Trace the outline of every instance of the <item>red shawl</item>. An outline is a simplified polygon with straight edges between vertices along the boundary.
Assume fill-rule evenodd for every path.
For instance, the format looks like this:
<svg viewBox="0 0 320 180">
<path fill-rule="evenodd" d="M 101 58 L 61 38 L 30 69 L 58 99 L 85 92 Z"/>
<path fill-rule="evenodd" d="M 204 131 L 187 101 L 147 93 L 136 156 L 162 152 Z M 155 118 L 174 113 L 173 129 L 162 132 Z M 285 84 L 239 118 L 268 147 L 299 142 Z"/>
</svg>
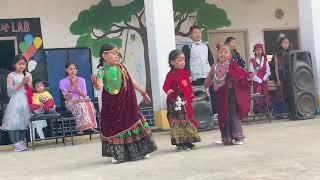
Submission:
<svg viewBox="0 0 320 180">
<path fill-rule="evenodd" d="M 192 99 L 194 98 L 192 89 L 189 77 L 189 73 L 188 71 L 184 69 L 178 70 L 172 69 L 167 75 L 163 86 L 163 90 L 167 93 L 171 88 L 174 92 L 167 97 L 167 101 L 175 101 L 178 95 L 177 89 L 177 87 L 182 94 L 183 94 L 186 104 L 186 108 L 187 114 L 189 119 L 193 124 L 196 128 L 198 126 L 198 122 L 193 119 Z"/>
<path fill-rule="evenodd" d="M 228 70 L 228 74 L 226 78 L 226 82 L 224 86 L 220 88 L 216 91 L 216 96 L 218 107 L 217 105 L 218 118 L 220 130 L 223 130 L 226 121 L 228 117 L 229 108 L 228 105 L 228 91 L 229 89 L 227 84 L 232 83 L 233 86 L 235 91 L 236 101 L 239 113 L 239 116 L 241 120 L 246 117 L 248 116 L 248 112 L 250 111 L 250 98 L 248 77 L 249 73 L 245 70 L 239 67 L 235 62 L 236 61 L 230 61 L 230 64 Z"/>
<path fill-rule="evenodd" d="M 29 106 L 30 105 L 34 102 L 32 100 L 33 92 L 30 86 L 29 85 L 25 85 L 26 94 L 28 102 Z"/>
</svg>

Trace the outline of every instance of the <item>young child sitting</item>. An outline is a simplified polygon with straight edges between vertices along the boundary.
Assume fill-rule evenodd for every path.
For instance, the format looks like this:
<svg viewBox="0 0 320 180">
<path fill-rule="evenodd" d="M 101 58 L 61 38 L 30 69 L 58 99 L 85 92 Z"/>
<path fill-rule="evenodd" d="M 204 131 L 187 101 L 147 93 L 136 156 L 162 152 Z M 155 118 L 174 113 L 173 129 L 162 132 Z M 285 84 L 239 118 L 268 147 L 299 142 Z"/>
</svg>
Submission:
<svg viewBox="0 0 320 180">
<path fill-rule="evenodd" d="M 50 113 L 54 113 L 55 111 L 55 104 L 52 95 L 47 91 L 45 91 L 45 88 L 43 82 L 39 80 L 35 80 L 33 83 L 34 89 L 34 91 L 32 99 L 31 111 L 36 114 Z"/>
<path fill-rule="evenodd" d="M 30 105 L 30 109 L 32 113 L 37 114 L 54 113 L 55 111 L 55 104 L 52 95 L 47 91 L 45 91 L 45 88 L 43 82 L 39 80 L 35 80 L 33 83 L 34 90 L 32 98 L 32 104 Z M 38 135 L 40 139 L 45 139 L 45 135 L 43 131 L 43 128 L 48 127 L 46 119 L 42 120 L 33 121 L 33 132 L 37 132 Z M 31 134 L 33 137 L 34 140 L 35 138 L 35 133 Z"/>
</svg>

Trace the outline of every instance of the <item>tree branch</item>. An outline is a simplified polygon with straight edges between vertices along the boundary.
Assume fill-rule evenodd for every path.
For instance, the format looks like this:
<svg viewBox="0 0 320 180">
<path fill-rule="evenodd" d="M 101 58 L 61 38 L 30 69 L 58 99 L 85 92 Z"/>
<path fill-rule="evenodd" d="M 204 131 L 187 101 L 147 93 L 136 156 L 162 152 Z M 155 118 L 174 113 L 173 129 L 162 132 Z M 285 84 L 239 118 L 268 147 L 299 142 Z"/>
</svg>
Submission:
<svg viewBox="0 0 320 180">
<path fill-rule="evenodd" d="M 95 34 L 94 29 L 92 26 L 91 31 L 92 35 L 97 39 L 99 38 L 99 36 Z"/>
<path fill-rule="evenodd" d="M 113 34 L 120 33 L 119 35 L 115 36 L 115 38 L 118 38 L 122 36 L 124 30 L 128 30 L 130 29 L 135 31 L 139 34 L 142 35 L 145 28 L 145 27 L 142 22 L 142 15 L 144 14 L 144 10 L 142 10 L 142 12 L 138 15 L 139 14 L 134 14 L 134 16 L 136 16 L 138 18 L 139 24 L 140 27 L 136 27 L 131 25 L 127 22 L 126 21 L 122 22 L 127 26 L 123 26 L 113 23 L 111 29 L 115 27 L 118 29 L 111 30 L 108 32 L 100 36 L 98 35 L 94 32 L 94 28 L 92 26 L 91 32 L 94 37 L 98 40 L 102 39 L 109 35 Z"/>
<path fill-rule="evenodd" d="M 181 29 L 182 24 L 188 19 L 189 13 L 185 14 L 187 15 L 181 17 L 176 26 L 175 30 L 175 34 L 178 35 L 185 37 L 186 37 L 190 34 L 188 33 L 184 33 L 180 31 Z"/>
<path fill-rule="evenodd" d="M 139 29 L 145 28 L 145 26 L 142 21 L 142 17 L 145 11 L 145 9 L 144 9 L 140 12 L 139 16 L 138 14 L 134 14 L 134 15 L 138 20 L 139 25 Z"/>
<path fill-rule="evenodd" d="M 116 24 L 111 25 L 119 28 L 126 29 L 128 27 L 118 25 Z"/>
<path fill-rule="evenodd" d="M 174 20 L 177 21 L 175 20 L 180 20 L 183 16 L 184 15 L 178 12 L 175 12 L 174 15 Z"/>
<path fill-rule="evenodd" d="M 144 7 L 141 13 L 140 12 L 139 19 L 141 20 L 142 17 L 145 11 L 145 9 Z"/>
<path fill-rule="evenodd" d="M 137 14 L 133 14 L 133 16 L 135 16 L 139 21 L 139 15 Z"/>
<path fill-rule="evenodd" d="M 188 33 L 184 33 L 180 31 L 175 33 L 175 34 L 179 36 L 186 37 L 190 36 L 189 35 L 189 31 Z"/>
<path fill-rule="evenodd" d="M 139 33 L 140 34 L 142 34 L 140 28 L 136 27 L 133 26 L 128 23 L 129 22 L 124 21 L 124 24 L 128 27 L 126 28 L 131 29 Z"/>
<path fill-rule="evenodd" d="M 124 31 L 123 29 L 118 36 L 117 36 L 113 38 L 117 38 L 121 37 Z"/>
<path fill-rule="evenodd" d="M 112 30 L 100 36 L 96 35 L 94 31 L 94 29 L 92 26 L 91 32 L 94 37 L 98 40 L 102 39 L 111 34 L 121 33 L 119 34 L 121 35 L 116 36 L 117 38 L 121 36 L 122 35 L 124 30 L 128 29 L 128 27 L 122 26 L 116 25 L 118 24 L 113 24 L 112 27 L 116 27 L 119 29 Z"/>
<path fill-rule="evenodd" d="M 196 25 L 197 21 L 194 21 L 193 25 Z"/>
</svg>

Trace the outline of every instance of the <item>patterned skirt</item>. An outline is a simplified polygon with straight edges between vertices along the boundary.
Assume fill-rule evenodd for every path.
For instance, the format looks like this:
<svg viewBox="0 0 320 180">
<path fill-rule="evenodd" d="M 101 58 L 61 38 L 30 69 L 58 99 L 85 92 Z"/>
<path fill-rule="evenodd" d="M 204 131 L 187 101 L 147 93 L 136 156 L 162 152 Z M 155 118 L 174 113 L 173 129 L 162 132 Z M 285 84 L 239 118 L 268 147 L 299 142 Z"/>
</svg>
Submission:
<svg viewBox="0 0 320 180">
<path fill-rule="evenodd" d="M 112 157 L 121 162 L 141 159 L 146 155 L 151 153 L 157 150 L 157 146 L 152 136 L 152 134 L 148 124 L 145 119 L 140 113 L 140 120 L 135 124 L 128 129 L 114 136 L 110 137 L 104 137 L 102 134 L 102 156 L 107 157 Z"/>
<path fill-rule="evenodd" d="M 197 130 L 193 124 L 190 121 L 187 115 L 185 104 L 181 106 L 181 110 L 176 111 L 175 109 L 176 105 L 174 101 L 168 101 L 167 104 L 167 116 L 170 126 L 170 131 L 171 141 L 172 145 L 177 145 L 185 143 L 189 143 L 200 142 L 201 140 Z"/>
<path fill-rule="evenodd" d="M 71 112 L 75 117 L 76 125 L 76 130 L 78 131 L 82 131 L 90 129 L 93 129 L 97 127 L 96 119 L 95 110 L 93 103 L 90 100 L 86 101 L 79 101 L 81 102 L 73 101 L 65 101 L 67 110 Z"/>
</svg>

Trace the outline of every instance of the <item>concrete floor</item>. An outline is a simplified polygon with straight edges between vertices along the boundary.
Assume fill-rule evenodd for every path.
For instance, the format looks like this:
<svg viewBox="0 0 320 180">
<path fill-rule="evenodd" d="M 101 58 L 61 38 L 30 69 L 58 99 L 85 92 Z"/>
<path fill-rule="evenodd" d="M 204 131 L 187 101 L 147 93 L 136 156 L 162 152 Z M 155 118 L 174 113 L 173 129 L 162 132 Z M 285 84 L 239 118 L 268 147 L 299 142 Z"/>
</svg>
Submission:
<svg viewBox="0 0 320 180">
<path fill-rule="evenodd" d="M 249 180 L 320 180 L 320 119 L 291 122 L 276 122 L 243 126 L 248 139 L 248 144 L 241 146 L 230 146 L 226 147 L 212 143 L 215 140 L 219 140 L 219 130 L 201 133 L 202 142 L 200 142 L 195 150 L 188 152 L 175 152 L 174 147 L 170 145 L 168 132 L 162 132 L 153 134 L 158 144 L 159 150 L 151 155 L 150 159 L 116 165 L 110 164 L 110 159 L 101 157 L 99 139 L 92 142 L 77 142 L 77 145 L 64 147 L 60 145 L 41 146 L 35 151 L 31 151 L 20 153 L 5 151 L 0 151 L 0 180 L 121 180 L 145 180 L 145 179 L 156 180 Z"/>
</svg>

